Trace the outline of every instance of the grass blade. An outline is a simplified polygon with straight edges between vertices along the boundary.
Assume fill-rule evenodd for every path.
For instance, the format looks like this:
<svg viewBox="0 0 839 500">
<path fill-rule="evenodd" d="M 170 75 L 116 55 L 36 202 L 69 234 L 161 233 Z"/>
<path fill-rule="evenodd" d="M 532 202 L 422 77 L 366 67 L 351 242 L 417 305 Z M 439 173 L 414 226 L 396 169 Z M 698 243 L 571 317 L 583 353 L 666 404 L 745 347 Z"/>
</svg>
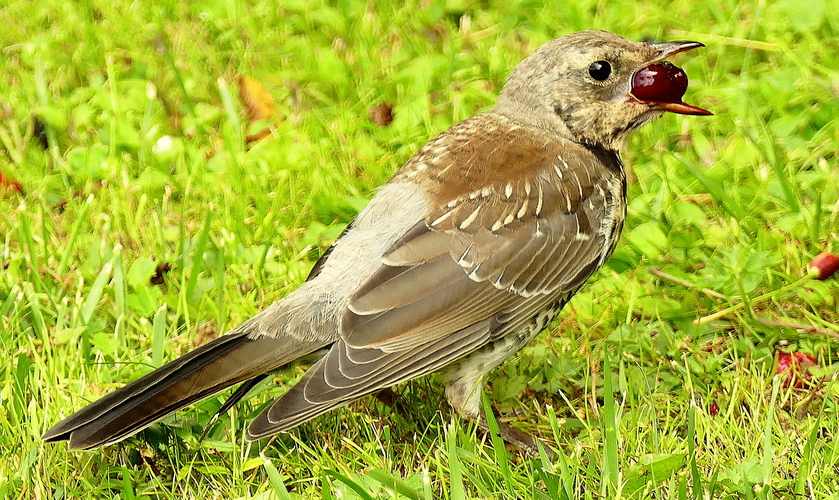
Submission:
<svg viewBox="0 0 839 500">
<path fill-rule="evenodd" d="M 406 482 L 403 480 L 381 469 L 374 469 L 367 472 L 365 475 L 375 480 L 392 491 L 398 494 L 413 500 L 420 500 L 424 497 Z"/>
<path fill-rule="evenodd" d="M 348 477 L 337 472 L 333 470 L 326 470 L 325 473 L 336 479 L 347 486 L 351 489 L 364 500 L 374 500 L 374 498 L 368 493 L 366 488 L 362 485 L 354 481 Z"/>
<path fill-rule="evenodd" d="M 159 307 L 154 316 L 153 321 L 152 363 L 156 367 L 162 366 L 163 362 L 166 337 L 166 321 L 167 305 L 164 304 Z"/>
<path fill-rule="evenodd" d="M 511 498 L 515 497 L 512 487 L 512 481 L 509 460 L 507 454 L 506 445 L 500 434 L 500 428 L 497 421 L 488 398 L 485 393 L 482 396 L 483 408 L 488 427 L 490 432 L 491 440 L 495 454 L 496 463 L 500 468 L 500 473 L 507 491 Z"/>
<path fill-rule="evenodd" d="M 612 373 L 608 351 L 604 345 L 603 354 L 603 371 L 604 383 L 603 388 L 604 410 L 603 414 L 604 430 L 604 441 L 602 470 L 604 481 L 601 486 L 601 493 L 604 497 L 608 497 L 610 491 L 613 495 L 618 490 L 619 482 L 619 462 L 618 451 L 619 433 L 617 425 L 617 414 L 612 385 L 611 377 Z"/>
<path fill-rule="evenodd" d="M 686 440 L 687 440 L 689 460 L 690 474 L 694 498 L 698 499 L 702 497 L 702 477 L 697 466 L 696 455 L 696 405 L 692 402 L 688 409 L 688 427 Z"/>
<path fill-rule="evenodd" d="M 89 324 L 98 305 L 104 293 L 104 289 L 110 280 L 113 268 L 113 260 L 105 264 L 98 274 L 91 287 L 81 309 L 81 317 L 84 324 Z"/>
<path fill-rule="evenodd" d="M 468 497 L 466 497 L 460 461 L 458 457 L 458 449 L 456 436 L 457 434 L 454 421 L 448 427 L 447 442 L 449 464 L 450 496 L 450 500 L 464 500 Z"/>
<path fill-rule="evenodd" d="M 280 500 L 292 500 L 287 490 L 278 470 L 269 458 L 262 453 L 259 454 L 263 460 L 263 465 L 269 478 L 269 480 L 275 493 Z"/>
<path fill-rule="evenodd" d="M 204 263 L 204 253 L 207 247 L 211 225 L 213 218 L 213 211 L 208 209 L 202 232 L 201 231 L 193 255 L 190 273 L 186 287 L 186 299 L 196 302 L 199 298 L 196 294 L 196 289 L 199 277 L 203 271 Z"/>
<path fill-rule="evenodd" d="M 76 217 L 72 227 L 70 235 L 65 242 L 63 246 L 63 251 L 58 265 L 57 272 L 58 275 L 64 275 L 67 271 L 69 261 L 73 256 L 82 226 L 87 224 L 87 219 L 88 213 L 94 205 L 95 197 L 90 194 L 81 205 L 80 213 Z"/>
<path fill-rule="evenodd" d="M 802 457 L 799 465 L 794 487 L 794 493 L 801 498 L 805 498 L 806 484 L 811 472 L 814 447 L 817 440 L 821 424 L 821 412 L 813 424 L 806 443 L 802 451 Z"/>
<path fill-rule="evenodd" d="M 773 385 L 772 389 L 772 393 L 767 411 L 765 426 L 764 427 L 762 464 L 763 480 L 763 487 L 760 491 L 760 496 L 764 497 L 771 492 L 771 487 L 773 468 L 772 462 L 774 457 L 773 448 L 773 436 L 774 412 L 781 383 L 781 377 L 774 377 L 772 381 Z"/>
<path fill-rule="evenodd" d="M 709 194 L 720 203 L 725 210 L 733 217 L 739 220 L 747 220 L 752 217 L 747 211 L 728 194 L 725 188 L 715 180 L 707 176 L 702 169 L 690 161 L 678 154 L 674 154 L 674 157 L 678 159 L 702 185 Z"/>
</svg>

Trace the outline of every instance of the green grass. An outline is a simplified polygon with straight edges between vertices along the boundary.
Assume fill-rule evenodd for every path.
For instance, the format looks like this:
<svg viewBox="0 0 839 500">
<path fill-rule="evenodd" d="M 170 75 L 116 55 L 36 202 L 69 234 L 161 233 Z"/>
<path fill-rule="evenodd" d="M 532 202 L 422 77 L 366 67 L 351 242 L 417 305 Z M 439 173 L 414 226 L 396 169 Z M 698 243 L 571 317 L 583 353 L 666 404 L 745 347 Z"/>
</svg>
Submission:
<svg viewBox="0 0 839 500">
<path fill-rule="evenodd" d="M 806 280 L 807 262 L 820 251 L 839 252 L 839 21 L 837 0 L 811 1 L 806 9 L 789 0 L 768 2 L 530 1 L 317 2 L 305 1 L 110 2 L 41 0 L 0 5 L 0 172 L 22 183 L 24 193 L 0 192 L 0 335 L 5 362 L 0 369 L 0 498 L 396 498 L 439 499 L 489 498 L 586 499 L 613 498 L 838 498 L 839 433 L 836 335 L 839 331 L 838 279 Z M 88 453 L 40 442 L 41 433 L 75 409 L 239 323 L 299 285 L 314 262 L 383 182 L 424 142 L 453 123 L 491 105 L 510 69 L 542 42 L 570 31 L 607 28 L 630 38 L 696 39 L 708 47 L 676 58 L 692 80 L 686 100 L 715 111 L 711 118 L 667 116 L 636 134 L 624 156 L 633 176 L 626 231 L 614 256 L 539 340 L 493 373 L 485 392 L 494 409 L 559 452 L 555 459 L 522 457 L 453 415 L 432 376 L 396 387 L 402 405 L 393 410 L 368 397 L 273 439 L 246 444 L 242 434 L 248 421 L 300 376 L 300 371 L 280 374 L 200 435 L 225 397 L 213 397 L 178 413 L 123 444 Z M 239 74 L 256 78 L 273 94 L 282 117 L 271 140 L 247 147 L 242 138 L 250 131 L 234 83 Z M 777 351 L 803 351 L 817 356 L 813 388 L 786 387 L 773 373 Z M 393 103 L 395 119 L 387 128 L 372 124 L 367 109 L 381 102 Z M 164 262 L 170 267 L 161 284 L 151 282 Z M 687 284 L 649 272 L 655 267 Z"/>
</svg>

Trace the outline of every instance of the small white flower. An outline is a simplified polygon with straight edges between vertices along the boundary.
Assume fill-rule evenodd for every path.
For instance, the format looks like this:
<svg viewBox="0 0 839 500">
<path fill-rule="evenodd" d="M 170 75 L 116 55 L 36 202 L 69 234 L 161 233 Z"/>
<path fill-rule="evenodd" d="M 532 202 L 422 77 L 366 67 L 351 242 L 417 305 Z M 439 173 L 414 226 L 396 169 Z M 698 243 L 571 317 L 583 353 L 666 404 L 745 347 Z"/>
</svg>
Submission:
<svg viewBox="0 0 839 500">
<path fill-rule="evenodd" d="M 171 136 L 165 135 L 158 139 L 152 149 L 153 153 L 158 156 L 169 154 L 173 150 L 174 142 Z"/>
</svg>

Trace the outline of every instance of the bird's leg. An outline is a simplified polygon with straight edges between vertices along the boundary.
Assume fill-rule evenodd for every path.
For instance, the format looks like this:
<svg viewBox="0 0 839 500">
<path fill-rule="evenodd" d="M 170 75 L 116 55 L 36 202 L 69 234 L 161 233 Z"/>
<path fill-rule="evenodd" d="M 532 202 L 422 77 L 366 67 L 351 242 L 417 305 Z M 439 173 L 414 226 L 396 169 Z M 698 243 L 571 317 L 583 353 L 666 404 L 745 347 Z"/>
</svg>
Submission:
<svg viewBox="0 0 839 500">
<path fill-rule="evenodd" d="M 501 438 L 507 443 L 517 448 L 533 458 L 540 458 L 540 453 L 536 438 L 515 428 L 499 419 L 497 415 L 493 414 Z M 492 433 L 486 414 L 481 414 L 477 420 L 479 427 L 487 433 Z M 549 447 L 542 445 L 547 456 L 552 459 L 554 458 L 554 453 Z"/>
<path fill-rule="evenodd" d="M 487 415 L 481 409 L 481 391 L 483 376 L 478 374 L 455 368 L 451 370 L 445 371 L 441 374 L 446 384 L 446 395 L 448 400 L 460 415 L 470 420 L 475 421 L 484 432 L 491 433 L 492 431 Z M 507 443 L 515 447 L 530 456 L 536 458 L 540 457 L 539 448 L 535 438 L 517 429 L 502 421 L 493 413 L 494 420 L 498 428 L 500 437 Z M 554 454 L 548 447 L 543 446 L 548 456 L 553 459 Z M 492 411 L 490 407 L 486 411 Z"/>
</svg>

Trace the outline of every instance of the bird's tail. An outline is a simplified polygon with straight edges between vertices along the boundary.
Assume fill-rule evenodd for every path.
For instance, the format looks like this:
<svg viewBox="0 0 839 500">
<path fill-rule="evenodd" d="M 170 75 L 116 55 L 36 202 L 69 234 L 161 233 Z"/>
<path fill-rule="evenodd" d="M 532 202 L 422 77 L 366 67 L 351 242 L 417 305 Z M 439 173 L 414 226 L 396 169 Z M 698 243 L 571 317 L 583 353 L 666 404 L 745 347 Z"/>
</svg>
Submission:
<svg viewBox="0 0 839 500">
<path fill-rule="evenodd" d="M 90 449 L 114 443 L 131 436 L 174 411 L 238 383 L 249 380 L 279 368 L 322 347 L 323 343 L 309 342 L 298 339 L 267 337 L 250 338 L 244 329 L 237 329 L 165 365 L 137 380 L 103 397 L 66 418 L 45 433 L 43 439 L 48 442 L 68 440 L 70 449 Z"/>
</svg>

